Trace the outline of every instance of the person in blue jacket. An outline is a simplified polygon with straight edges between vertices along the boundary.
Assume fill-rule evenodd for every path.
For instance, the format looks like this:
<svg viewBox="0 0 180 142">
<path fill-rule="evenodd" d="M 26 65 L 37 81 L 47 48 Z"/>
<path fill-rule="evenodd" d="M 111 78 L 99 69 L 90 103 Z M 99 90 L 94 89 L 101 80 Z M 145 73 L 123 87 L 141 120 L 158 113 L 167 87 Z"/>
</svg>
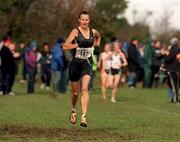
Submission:
<svg viewBox="0 0 180 142">
<path fill-rule="evenodd" d="M 58 39 L 51 51 L 51 56 L 52 54 L 51 61 L 51 65 L 53 80 L 52 78 L 53 90 L 54 93 L 58 93 L 58 87 L 59 89 L 58 85 L 60 80 L 61 80 L 62 76 L 61 72 L 64 68 L 63 52 L 61 47 L 63 42 L 64 42 L 64 39 L 62 38 L 58 38 Z"/>
</svg>

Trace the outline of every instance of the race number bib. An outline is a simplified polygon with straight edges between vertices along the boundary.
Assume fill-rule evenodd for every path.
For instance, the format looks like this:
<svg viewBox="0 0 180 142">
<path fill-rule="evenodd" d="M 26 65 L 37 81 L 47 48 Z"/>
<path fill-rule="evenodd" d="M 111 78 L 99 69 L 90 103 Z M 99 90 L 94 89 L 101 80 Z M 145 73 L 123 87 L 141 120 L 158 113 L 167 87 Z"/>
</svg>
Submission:
<svg viewBox="0 0 180 142">
<path fill-rule="evenodd" d="M 78 48 L 80 47 L 76 48 L 76 52 L 75 56 L 76 58 L 85 59 L 89 59 L 87 58 L 91 57 L 91 52 L 92 54 L 91 50 L 93 49 L 89 48 Z"/>
</svg>

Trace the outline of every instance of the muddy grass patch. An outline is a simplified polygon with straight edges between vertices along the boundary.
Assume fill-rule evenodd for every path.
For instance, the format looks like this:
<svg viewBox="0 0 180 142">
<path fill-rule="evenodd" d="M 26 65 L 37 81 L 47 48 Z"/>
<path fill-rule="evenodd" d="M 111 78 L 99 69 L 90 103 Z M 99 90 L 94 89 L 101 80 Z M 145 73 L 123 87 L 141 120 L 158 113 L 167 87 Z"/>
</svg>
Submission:
<svg viewBox="0 0 180 142">
<path fill-rule="evenodd" d="M 92 141 L 99 140 L 112 140 L 116 141 L 123 140 L 135 140 L 142 138 L 142 137 L 131 133 L 113 132 L 113 130 L 109 129 L 91 129 L 85 128 L 79 129 L 75 128 L 69 129 L 71 128 L 47 128 L 31 127 L 27 127 L 12 125 L 7 125 L 9 126 L 0 127 L 0 137 L 4 137 L 2 136 L 7 135 L 13 136 L 17 138 L 26 139 L 36 139 L 41 138 L 54 139 L 54 138 L 63 140 L 71 140 L 75 141 L 80 142 L 87 140 L 94 140 Z"/>
</svg>

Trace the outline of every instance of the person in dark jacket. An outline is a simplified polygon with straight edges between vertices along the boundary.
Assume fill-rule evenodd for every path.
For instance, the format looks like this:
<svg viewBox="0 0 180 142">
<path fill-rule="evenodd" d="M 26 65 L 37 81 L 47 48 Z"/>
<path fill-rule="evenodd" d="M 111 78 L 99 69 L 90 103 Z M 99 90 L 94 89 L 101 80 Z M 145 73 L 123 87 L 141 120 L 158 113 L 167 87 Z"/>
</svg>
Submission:
<svg viewBox="0 0 180 142">
<path fill-rule="evenodd" d="M 129 87 L 136 87 L 137 77 L 137 73 L 138 73 L 140 69 L 139 58 L 140 54 L 139 56 L 139 52 L 137 48 L 138 44 L 138 40 L 134 38 L 133 38 L 130 43 L 130 45 L 128 49 L 128 66 L 129 70 L 128 79 L 128 83 Z"/>
<path fill-rule="evenodd" d="M 152 64 L 151 68 L 152 70 L 152 87 L 155 87 L 155 89 L 158 85 L 158 81 L 156 77 L 155 78 L 156 74 L 160 71 L 160 67 L 163 65 L 163 55 L 161 53 L 161 42 L 158 40 L 154 40 L 152 44 L 153 49 Z"/>
<path fill-rule="evenodd" d="M 41 69 L 41 79 L 42 83 L 40 88 L 43 89 L 44 89 L 45 86 L 48 91 L 50 89 L 51 75 L 50 59 L 51 56 L 49 47 L 48 43 L 44 43 L 43 46 L 43 48 L 41 54 L 40 62 L 41 66 L 40 65 Z"/>
<path fill-rule="evenodd" d="M 19 46 L 18 51 L 20 54 L 20 60 L 22 60 L 22 67 L 21 72 L 22 78 L 20 79 L 20 83 L 25 83 L 27 79 L 27 69 L 25 61 L 25 53 L 27 52 L 27 48 L 25 43 L 21 43 Z"/>
<path fill-rule="evenodd" d="M 9 46 L 10 51 L 12 52 L 15 63 L 15 68 L 14 66 L 15 70 L 15 71 L 14 75 L 10 78 L 10 84 L 11 88 L 13 87 L 15 80 L 15 78 L 18 73 L 18 60 L 20 56 L 20 53 L 16 51 L 16 44 L 15 43 L 11 43 Z M 11 95 L 15 95 L 13 91 L 12 93 L 12 88 L 10 94 Z"/>
<path fill-rule="evenodd" d="M 15 57 L 14 59 L 13 54 L 10 50 L 8 46 L 9 46 L 11 42 L 11 38 L 9 36 L 5 36 L 3 39 L 3 45 L 0 53 L 1 59 L 1 65 L 2 81 L 2 90 L 4 95 L 8 94 L 9 95 L 13 95 L 12 90 L 12 85 L 11 81 L 13 77 L 14 79 L 15 73 Z"/>
<path fill-rule="evenodd" d="M 161 51 L 164 56 L 165 69 L 167 70 L 168 76 L 169 93 L 170 96 L 172 97 L 171 102 L 173 102 L 175 103 L 180 101 L 179 94 L 179 85 L 180 81 L 179 78 L 180 66 L 180 62 L 178 62 L 177 57 L 178 54 L 180 54 L 180 48 L 178 47 L 179 41 L 178 39 L 174 37 L 170 41 L 170 45 L 168 49 L 169 50 L 163 50 Z"/>
</svg>

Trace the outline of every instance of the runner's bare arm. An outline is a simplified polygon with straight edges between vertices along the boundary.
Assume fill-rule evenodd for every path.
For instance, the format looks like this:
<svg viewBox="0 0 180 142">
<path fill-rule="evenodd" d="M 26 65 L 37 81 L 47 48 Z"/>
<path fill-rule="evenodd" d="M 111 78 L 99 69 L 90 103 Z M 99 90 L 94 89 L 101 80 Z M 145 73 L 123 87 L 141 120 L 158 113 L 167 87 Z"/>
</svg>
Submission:
<svg viewBox="0 0 180 142">
<path fill-rule="evenodd" d="M 125 56 L 122 52 L 119 53 L 122 55 L 120 55 L 122 59 L 123 63 L 122 62 L 121 67 L 129 65 L 128 64 L 128 63 Z"/>
<path fill-rule="evenodd" d="M 78 44 L 77 43 L 73 44 L 72 43 L 72 42 L 77 35 L 77 29 L 73 29 L 69 36 L 65 42 L 63 46 L 63 50 L 67 50 L 77 48 L 78 46 Z"/>
<path fill-rule="evenodd" d="M 100 69 L 101 68 L 102 60 L 102 52 L 99 57 L 98 63 L 97 67 Z"/>
<path fill-rule="evenodd" d="M 97 46 L 96 45 L 100 46 L 101 38 L 101 37 L 97 30 L 93 29 L 93 33 L 95 38 L 95 44 L 93 45 Z"/>
</svg>

